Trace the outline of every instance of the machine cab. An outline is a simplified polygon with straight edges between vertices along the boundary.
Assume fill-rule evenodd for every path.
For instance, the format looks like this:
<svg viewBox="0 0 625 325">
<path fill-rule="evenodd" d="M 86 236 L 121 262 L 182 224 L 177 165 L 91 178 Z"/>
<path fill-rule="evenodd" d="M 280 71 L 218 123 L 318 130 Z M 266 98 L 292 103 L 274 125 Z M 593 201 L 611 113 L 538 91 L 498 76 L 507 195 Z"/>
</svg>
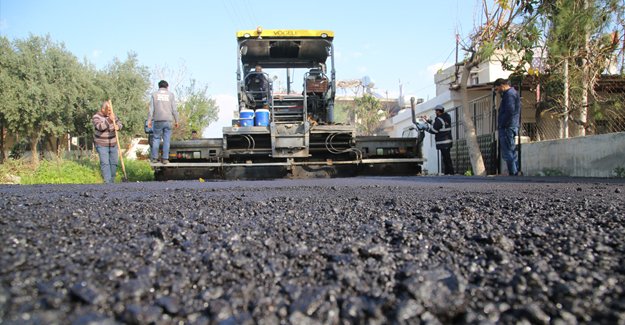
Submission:
<svg viewBox="0 0 625 325">
<path fill-rule="evenodd" d="M 333 56 L 333 32 L 325 30 L 263 30 L 259 28 L 255 30 L 246 30 L 237 32 L 238 54 L 238 62 L 237 71 L 239 110 L 257 110 L 261 108 L 270 109 L 271 123 L 298 123 L 329 124 L 333 122 L 333 108 L 336 89 L 334 78 L 335 74 Z M 276 81 L 279 77 L 281 87 L 276 87 Z M 303 88 L 294 89 L 294 84 Z"/>
</svg>

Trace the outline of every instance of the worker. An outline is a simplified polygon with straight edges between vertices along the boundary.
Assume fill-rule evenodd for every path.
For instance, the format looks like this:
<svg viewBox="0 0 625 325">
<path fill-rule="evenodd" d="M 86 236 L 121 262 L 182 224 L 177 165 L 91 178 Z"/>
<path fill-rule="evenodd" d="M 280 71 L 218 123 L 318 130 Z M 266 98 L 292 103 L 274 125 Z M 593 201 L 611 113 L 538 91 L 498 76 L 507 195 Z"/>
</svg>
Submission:
<svg viewBox="0 0 625 325">
<path fill-rule="evenodd" d="M 254 99 L 257 100 L 262 100 L 267 98 L 267 93 L 269 90 L 269 82 L 262 70 L 262 68 L 259 64 L 255 66 L 255 71 L 248 74 L 246 78 L 246 89 L 251 92 Z"/>
<path fill-rule="evenodd" d="M 170 143 L 172 132 L 172 122 L 177 129 L 179 125 L 179 117 L 176 105 L 174 94 L 168 90 L 168 82 L 162 79 L 158 84 L 159 89 L 150 96 L 150 106 L 148 116 L 148 127 L 153 129 L 153 138 L 151 148 L 151 162 L 156 164 L 159 160 L 159 150 L 161 138 L 163 139 L 162 157 L 161 161 L 164 165 L 169 163 L 169 155 Z"/>
<path fill-rule="evenodd" d="M 515 137 L 518 136 L 520 113 L 520 98 L 517 91 L 509 85 L 508 80 L 501 78 L 494 81 L 494 90 L 501 94 L 501 100 L 499 108 L 498 123 L 498 134 L 500 145 L 500 153 L 502 158 L 506 163 L 509 175 L 516 176 L 519 174 L 518 167 L 518 162 L 516 150 Z"/>
<path fill-rule="evenodd" d="M 102 177 L 105 183 L 115 183 L 116 172 L 119 158 L 118 156 L 117 135 L 116 131 L 122 130 L 123 125 L 117 116 L 113 112 L 109 101 L 104 101 L 101 106 L 100 110 L 92 117 L 92 121 L 95 130 L 94 135 L 94 140 L 96 151 L 98 152 Z"/>
<path fill-rule="evenodd" d="M 152 148 L 153 133 L 153 129 L 150 127 L 148 127 L 148 120 L 146 119 L 144 123 L 144 131 L 148 136 L 148 144 L 150 147 L 150 152 L 152 152 Z"/>
<path fill-rule="evenodd" d="M 451 118 L 449 114 L 445 112 L 445 108 L 441 105 L 436 105 L 434 110 L 437 118 L 433 121 L 426 116 L 422 117 L 427 123 L 424 129 L 428 132 L 435 135 L 436 148 L 440 151 L 443 162 L 443 173 L 446 175 L 451 175 L 455 174 L 450 152 L 453 144 L 451 129 Z"/>
<path fill-rule="evenodd" d="M 200 138 L 199 137 L 197 130 L 196 132 L 196 130 L 192 130 L 191 133 L 191 139 L 195 140 Z"/>
</svg>

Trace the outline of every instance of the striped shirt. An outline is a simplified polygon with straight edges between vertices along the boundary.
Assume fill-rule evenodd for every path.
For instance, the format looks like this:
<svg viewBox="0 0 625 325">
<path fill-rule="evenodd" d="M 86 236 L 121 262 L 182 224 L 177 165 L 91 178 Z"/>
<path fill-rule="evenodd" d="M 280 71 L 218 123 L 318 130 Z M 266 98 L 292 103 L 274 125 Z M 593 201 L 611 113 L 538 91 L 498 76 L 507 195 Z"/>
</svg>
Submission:
<svg viewBox="0 0 625 325">
<path fill-rule="evenodd" d="M 115 132 L 113 123 L 110 122 L 109 119 L 100 112 L 98 112 L 92 117 L 92 121 L 95 130 L 94 135 L 94 143 L 99 146 L 105 146 L 112 147 L 117 145 Z M 119 129 L 122 130 L 122 124 L 118 117 L 116 117 L 116 123 Z"/>
</svg>

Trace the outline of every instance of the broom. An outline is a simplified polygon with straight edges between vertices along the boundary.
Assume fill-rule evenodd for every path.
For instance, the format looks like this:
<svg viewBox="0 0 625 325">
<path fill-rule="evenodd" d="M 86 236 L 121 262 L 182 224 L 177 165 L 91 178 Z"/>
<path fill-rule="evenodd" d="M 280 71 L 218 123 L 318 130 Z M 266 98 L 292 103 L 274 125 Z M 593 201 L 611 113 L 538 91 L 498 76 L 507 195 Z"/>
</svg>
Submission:
<svg viewBox="0 0 625 325">
<path fill-rule="evenodd" d="M 120 145 L 119 140 L 117 129 L 116 119 L 113 119 L 113 123 L 115 132 L 115 136 L 118 150 L 119 159 L 121 163 L 123 174 L 122 182 L 127 182 L 128 180 L 126 172 Z M 108 101 L 109 107 L 111 111 L 114 115 L 112 103 L 110 99 Z"/>
</svg>

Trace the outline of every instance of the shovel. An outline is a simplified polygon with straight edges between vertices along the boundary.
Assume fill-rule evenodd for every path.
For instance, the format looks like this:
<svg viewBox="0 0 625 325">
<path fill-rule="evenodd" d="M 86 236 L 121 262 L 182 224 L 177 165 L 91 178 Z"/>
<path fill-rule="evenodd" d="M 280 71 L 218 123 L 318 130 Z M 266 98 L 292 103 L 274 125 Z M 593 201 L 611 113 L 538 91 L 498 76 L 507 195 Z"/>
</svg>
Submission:
<svg viewBox="0 0 625 325">
<path fill-rule="evenodd" d="M 123 174 L 122 182 L 127 182 L 128 180 L 127 176 L 123 159 L 123 157 L 120 146 L 118 134 L 117 129 L 116 119 L 113 119 L 113 123 L 115 132 L 115 136 L 118 150 L 119 159 L 121 163 Z M 114 114 L 111 100 L 110 99 L 108 100 L 110 111 Z"/>
</svg>

